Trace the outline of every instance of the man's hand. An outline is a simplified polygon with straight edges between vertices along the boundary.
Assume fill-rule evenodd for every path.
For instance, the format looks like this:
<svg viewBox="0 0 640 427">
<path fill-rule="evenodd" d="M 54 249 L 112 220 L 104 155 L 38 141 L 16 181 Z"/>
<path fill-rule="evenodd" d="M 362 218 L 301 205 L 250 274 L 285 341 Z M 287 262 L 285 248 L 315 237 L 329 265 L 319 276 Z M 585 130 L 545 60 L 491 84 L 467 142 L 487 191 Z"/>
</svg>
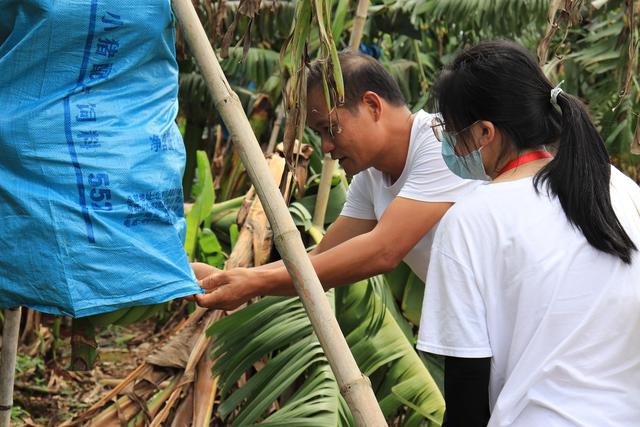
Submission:
<svg viewBox="0 0 640 427">
<path fill-rule="evenodd" d="M 199 262 L 191 263 L 191 267 L 195 275 L 197 280 L 200 281 L 204 279 L 211 274 L 222 270 L 204 263 Z"/>
<path fill-rule="evenodd" d="M 231 310 L 236 308 L 249 300 L 256 295 L 253 284 L 256 276 L 259 272 L 245 268 L 236 268 L 225 271 L 210 267 L 209 273 L 205 276 L 200 277 L 196 274 L 200 282 L 200 286 L 208 293 L 195 295 L 196 303 L 203 307 L 227 310 Z M 205 274 L 205 268 L 201 271 Z"/>
<path fill-rule="evenodd" d="M 196 263 L 191 263 L 191 267 L 195 275 L 197 280 L 199 281 L 204 278 L 216 271 L 220 271 L 220 270 L 207 264 L 203 263 L 195 262 Z M 188 301 L 192 302 L 196 302 L 196 294 L 190 295 L 183 297 Z"/>
</svg>

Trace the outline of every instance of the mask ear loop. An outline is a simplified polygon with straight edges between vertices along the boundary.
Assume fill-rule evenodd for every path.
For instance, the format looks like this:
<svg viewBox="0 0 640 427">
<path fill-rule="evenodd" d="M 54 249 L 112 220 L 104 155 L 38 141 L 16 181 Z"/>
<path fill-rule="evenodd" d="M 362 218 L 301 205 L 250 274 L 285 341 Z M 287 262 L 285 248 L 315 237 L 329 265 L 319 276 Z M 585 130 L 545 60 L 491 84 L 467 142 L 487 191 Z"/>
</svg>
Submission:
<svg viewBox="0 0 640 427">
<path fill-rule="evenodd" d="M 551 89 L 550 94 L 550 101 L 553 106 L 560 111 L 561 111 L 561 109 L 557 102 L 557 98 L 563 91 L 560 86 L 564 83 L 564 80 L 560 81 L 555 87 Z"/>
</svg>

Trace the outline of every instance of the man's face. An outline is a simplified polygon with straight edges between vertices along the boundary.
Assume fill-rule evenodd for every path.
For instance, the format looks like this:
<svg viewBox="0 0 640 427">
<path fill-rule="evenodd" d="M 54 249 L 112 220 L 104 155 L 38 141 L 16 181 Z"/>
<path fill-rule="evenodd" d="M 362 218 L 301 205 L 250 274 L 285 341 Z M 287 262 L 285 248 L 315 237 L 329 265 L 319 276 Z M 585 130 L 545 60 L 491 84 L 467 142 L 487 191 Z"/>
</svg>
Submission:
<svg viewBox="0 0 640 427">
<path fill-rule="evenodd" d="M 321 90 L 317 89 L 310 92 L 307 101 L 307 125 L 320 136 L 322 151 L 331 155 L 332 159 L 337 159 L 348 175 L 354 175 L 363 170 L 372 166 L 372 161 L 374 154 L 374 147 L 371 130 L 375 124 L 364 103 L 359 103 L 355 112 L 345 108 L 337 108 L 329 114 L 324 96 Z"/>
</svg>

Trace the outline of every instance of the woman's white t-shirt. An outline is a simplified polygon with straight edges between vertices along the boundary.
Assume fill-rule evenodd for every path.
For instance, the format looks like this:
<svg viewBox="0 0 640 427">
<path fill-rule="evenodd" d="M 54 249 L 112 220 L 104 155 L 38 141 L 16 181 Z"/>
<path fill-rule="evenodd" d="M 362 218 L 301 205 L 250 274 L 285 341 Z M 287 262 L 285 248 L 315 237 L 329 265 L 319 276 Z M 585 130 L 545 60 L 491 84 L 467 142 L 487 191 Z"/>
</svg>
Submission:
<svg viewBox="0 0 640 427">
<path fill-rule="evenodd" d="M 631 265 L 593 248 L 578 229 L 569 223 L 557 198 L 535 192 L 531 177 L 515 181 L 483 185 L 452 208 L 442 220 L 433 245 L 417 347 L 421 350 L 442 355 L 469 358 L 491 357 L 490 397 L 491 415 L 489 426 L 572 426 L 625 427 L 640 426 L 640 252 L 634 252 Z M 640 190 L 634 182 L 612 167 L 612 202 L 621 224 L 640 249 Z"/>
<path fill-rule="evenodd" d="M 401 176 L 392 184 L 389 177 L 377 169 L 369 168 L 355 175 L 350 185 L 345 203 L 341 215 L 359 219 L 378 220 L 395 197 L 399 197 L 426 202 L 455 202 L 478 186 L 480 181 L 466 180 L 454 175 L 445 164 L 441 154 L 441 144 L 435 137 L 431 127 L 432 115 L 421 110 L 415 114 L 412 126 L 407 160 Z M 404 260 L 421 279 L 425 280 L 431 245 L 437 224 L 426 234 L 406 256 Z M 419 221 L 420 218 L 407 217 L 406 221 Z"/>
</svg>

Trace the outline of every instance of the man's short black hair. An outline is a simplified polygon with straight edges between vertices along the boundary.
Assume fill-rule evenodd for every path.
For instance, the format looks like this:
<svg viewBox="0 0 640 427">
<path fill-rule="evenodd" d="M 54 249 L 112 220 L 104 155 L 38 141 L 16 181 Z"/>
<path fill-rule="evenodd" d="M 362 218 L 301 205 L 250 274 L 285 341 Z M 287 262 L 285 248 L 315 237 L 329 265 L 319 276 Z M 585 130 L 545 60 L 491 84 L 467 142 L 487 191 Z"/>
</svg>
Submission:
<svg viewBox="0 0 640 427">
<path fill-rule="evenodd" d="M 404 97 L 396 81 L 387 71 L 379 61 L 367 55 L 345 51 L 337 53 L 341 65 L 345 90 L 345 98 L 344 107 L 351 110 L 355 109 L 365 91 L 373 91 L 393 106 L 402 106 L 406 105 Z M 314 61 L 310 66 L 307 82 L 307 93 L 318 89 L 322 90 L 322 62 Z M 329 86 L 334 86 L 333 76 L 330 76 Z"/>
</svg>

